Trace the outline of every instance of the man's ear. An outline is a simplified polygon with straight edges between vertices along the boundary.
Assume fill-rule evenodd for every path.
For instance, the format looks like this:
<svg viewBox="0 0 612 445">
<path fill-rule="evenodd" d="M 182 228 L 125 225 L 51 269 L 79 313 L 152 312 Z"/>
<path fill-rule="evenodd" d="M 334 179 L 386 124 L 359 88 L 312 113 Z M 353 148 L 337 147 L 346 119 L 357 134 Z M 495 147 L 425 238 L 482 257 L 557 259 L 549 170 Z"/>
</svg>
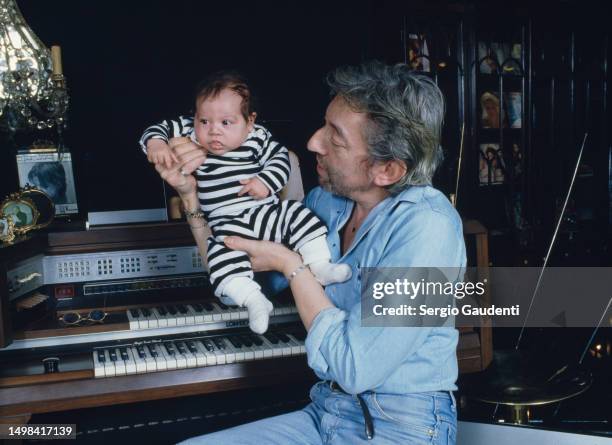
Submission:
<svg viewBox="0 0 612 445">
<path fill-rule="evenodd" d="M 391 160 L 389 161 L 375 163 L 372 168 L 374 184 L 381 187 L 389 186 L 399 181 L 407 172 L 407 167 L 405 162 L 400 160 Z"/>
<path fill-rule="evenodd" d="M 257 113 L 256 112 L 252 112 L 249 116 L 249 117 L 247 121 L 247 126 L 250 132 L 251 131 L 252 131 L 254 127 L 255 122 L 257 115 Z"/>
</svg>

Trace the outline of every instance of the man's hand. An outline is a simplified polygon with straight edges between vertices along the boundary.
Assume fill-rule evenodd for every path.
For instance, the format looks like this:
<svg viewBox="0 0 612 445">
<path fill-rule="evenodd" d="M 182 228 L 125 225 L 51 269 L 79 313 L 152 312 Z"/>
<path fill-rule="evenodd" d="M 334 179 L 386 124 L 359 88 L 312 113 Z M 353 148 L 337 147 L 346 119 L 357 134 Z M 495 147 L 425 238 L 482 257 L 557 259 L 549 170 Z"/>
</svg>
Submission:
<svg viewBox="0 0 612 445">
<path fill-rule="evenodd" d="M 265 198 L 270 194 L 270 191 L 266 185 L 257 177 L 252 178 L 240 180 L 240 184 L 245 185 L 238 193 L 238 197 L 248 193 L 251 196 L 258 200 Z"/>
<path fill-rule="evenodd" d="M 266 271 L 278 271 L 287 276 L 302 264 L 302 259 L 300 255 L 281 244 L 269 241 L 251 240 L 236 236 L 229 236 L 224 238 L 225 246 L 231 249 L 246 252 L 249 257 L 252 267 L 255 272 Z"/>
<path fill-rule="evenodd" d="M 148 161 L 157 165 L 160 164 L 164 165 L 166 168 L 170 168 L 172 164 L 178 162 L 177 158 L 172 151 L 170 146 L 164 141 L 160 139 L 150 139 L 147 143 L 147 157 Z"/>
<path fill-rule="evenodd" d="M 201 148 L 191 142 L 185 142 L 184 140 L 189 138 L 174 138 L 170 140 L 173 153 L 178 162 L 172 163 L 170 167 L 160 163 L 154 166 L 162 178 L 171 186 L 176 189 L 180 196 L 195 193 L 196 189 L 196 182 L 195 178 L 192 174 L 206 159 L 206 152 Z M 181 141 L 177 141 L 173 139 L 181 139 Z"/>
</svg>

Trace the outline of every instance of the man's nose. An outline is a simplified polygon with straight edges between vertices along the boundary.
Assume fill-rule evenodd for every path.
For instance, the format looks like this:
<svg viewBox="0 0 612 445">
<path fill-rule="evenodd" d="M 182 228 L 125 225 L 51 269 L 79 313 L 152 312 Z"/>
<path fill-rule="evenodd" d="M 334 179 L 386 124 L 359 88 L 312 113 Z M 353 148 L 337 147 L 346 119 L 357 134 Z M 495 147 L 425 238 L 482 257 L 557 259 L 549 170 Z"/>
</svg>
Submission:
<svg viewBox="0 0 612 445">
<path fill-rule="evenodd" d="M 307 144 L 307 150 L 323 155 L 327 154 L 322 143 L 322 132 L 323 128 L 320 128 L 312 135 Z"/>
</svg>

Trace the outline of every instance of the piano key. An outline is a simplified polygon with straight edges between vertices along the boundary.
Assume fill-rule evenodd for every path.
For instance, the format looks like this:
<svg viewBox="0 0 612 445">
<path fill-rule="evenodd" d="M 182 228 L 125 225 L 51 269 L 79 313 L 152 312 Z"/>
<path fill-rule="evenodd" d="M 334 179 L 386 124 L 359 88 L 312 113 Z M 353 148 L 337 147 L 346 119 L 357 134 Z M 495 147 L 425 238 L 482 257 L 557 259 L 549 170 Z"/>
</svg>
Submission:
<svg viewBox="0 0 612 445">
<path fill-rule="evenodd" d="M 94 372 L 94 377 L 98 378 L 105 376 L 105 365 L 104 367 L 105 357 L 103 350 L 93 350 Z"/>
<path fill-rule="evenodd" d="M 185 318 L 185 324 L 187 325 L 191 325 L 195 324 L 195 316 L 194 312 L 190 311 L 188 307 L 182 304 L 175 305 L 179 311 L 180 315 Z"/>
<path fill-rule="evenodd" d="M 104 369 L 104 373 L 105 377 L 110 377 L 115 376 L 115 366 L 113 361 L 111 361 L 111 358 L 108 350 L 104 349 L 106 350 L 103 351 L 105 356 Z"/>
<path fill-rule="evenodd" d="M 130 309 L 126 311 L 126 313 L 128 318 L 130 329 L 131 330 L 137 330 L 140 328 L 139 325 L 139 320 L 140 314 L 138 310 L 136 309 Z"/>
<path fill-rule="evenodd" d="M 120 350 L 121 356 L 123 361 L 125 362 L 126 372 L 127 375 L 135 374 L 137 373 L 136 362 L 135 362 L 130 349 L 126 347 L 121 347 Z"/>
<path fill-rule="evenodd" d="M 166 362 L 167 369 L 169 370 L 178 368 L 177 361 L 174 348 L 165 342 L 160 344 L 159 349 Z M 186 367 L 186 362 L 185 365 Z"/>
<path fill-rule="evenodd" d="M 244 334 L 250 339 L 252 343 L 252 347 L 251 347 L 254 353 L 254 358 L 255 360 L 264 358 L 264 344 L 263 342 L 257 335 L 253 334 Z"/>
<path fill-rule="evenodd" d="M 144 348 L 146 368 L 146 372 L 156 372 L 154 371 L 165 369 L 165 362 L 158 352 L 153 344 L 147 344 Z"/>
<path fill-rule="evenodd" d="M 220 301 L 216 301 L 215 304 L 220 308 L 221 314 L 221 320 L 222 320 L 226 321 L 231 320 L 231 311 L 228 305 L 227 305 Z"/>
<path fill-rule="evenodd" d="M 233 363 L 237 361 L 244 361 L 244 354 L 240 351 L 232 347 L 231 343 L 224 337 L 213 337 L 212 340 L 215 345 L 220 353 L 224 354 L 225 358 L 225 363 Z"/>
<path fill-rule="evenodd" d="M 224 342 L 220 341 L 213 341 L 213 339 L 209 339 L 209 345 L 211 345 L 214 353 L 216 357 L 216 364 L 227 364 L 227 348 Z M 229 357 L 231 361 L 235 361 L 235 356 L 231 352 Z"/>
<path fill-rule="evenodd" d="M 295 334 L 292 333 L 287 335 L 299 346 L 300 353 L 302 354 L 306 354 L 305 341 L 297 337 Z"/>
<path fill-rule="evenodd" d="M 186 346 L 196 359 L 196 366 L 206 366 L 207 364 L 207 358 L 205 354 L 199 349 L 195 341 L 191 340 L 186 340 L 188 341 L 185 341 Z"/>
<path fill-rule="evenodd" d="M 187 305 L 190 315 L 194 317 L 194 323 L 196 324 L 200 324 L 204 323 L 204 312 L 202 306 L 198 304 L 190 304 L 192 305 Z M 212 316 L 211 319 L 212 321 Z"/>
<path fill-rule="evenodd" d="M 122 375 L 126 375 L 126 366 L 125 362 L 121 357 L 121 355 L 117 347 L 109 350 L 109 353 L 111 357 L 111 359 L 114 363 L 115 367 L 115 375 L 117 376 Z"/>
<path fill-rule="evenodd" d="M 175 355 L 177 362 L 177 367 L 180 368 L 194 367 L 196 362 L 194 357 L 189 353 L 183 343 L 179 341 L 174 341 L 173 343 L 176 349 L 175 351 Z M 194 363 L 191 366 L 190 363 L 192 362 Z"/>
<path fill-rule="evenodd" d="M 261 336 L 262 339 L 268 346 L 272 351 L 272 356 L 275 357 L 283 356 L 282 347 L 279 340 L 268 332 L 268 333 L 265 334 Z"/>
<path fill-rule="evenodd" d="M 158 321 L 157 318 L 151 308 L 140 308 L 141 312 L 148 322 L 148 328 L 155 328 L 159 327 Z"/>
<path fill-rule="evenodd" d="M 245 361 L 254 360 L 255 358 L 255 352 L 253 348 L 253 344 L 251 340 L 245 335 L 241 335 L 243 336 L 239 336 L 240 341 L 242 342 L 245 356 Z"/>
<path fill-rule="evenodd" d="M 152 312 L 155 317 L 156 318 L 158 327 L 162 328 L 163 327 L 167 327 L 168 325 L 167 311 L 161 307 L 154 307 L 156 308 L 152 308 Z"/>
<path fill-rule="evenodd" d="M 146 373 L 146 364 L 145 359 L 146 355 L 143 350 L 141 345 L 140 347 L 130 347 L 129 350 L 135 363 L 137 373 Z"/>
<path fill-rule="evenodd" d="M 214 347 L 210 341 L 206 339 L 202 339 L 195 342 L 198 348 L 206 358 L 206 362 L 208 366 L 217 364 L 216 354 L 214 352 Z"/>
<path fill-rule="evenodd" d="M 245 361 L 245 350 L 241 342 L 237 338 L 237 337 L 232 335 L 227 337 L 226 338 L 228 345 L 228 349 L 233 353 L 235 357 L 235 361 L 238 362 Z"/>
</svg>

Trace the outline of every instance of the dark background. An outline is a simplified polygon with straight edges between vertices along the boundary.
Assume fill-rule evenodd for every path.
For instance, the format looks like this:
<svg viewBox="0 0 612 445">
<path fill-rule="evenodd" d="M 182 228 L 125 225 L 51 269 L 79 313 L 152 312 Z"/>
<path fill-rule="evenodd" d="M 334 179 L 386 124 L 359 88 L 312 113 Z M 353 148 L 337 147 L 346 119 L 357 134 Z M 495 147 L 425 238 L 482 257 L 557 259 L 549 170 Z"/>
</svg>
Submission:
<svg viewBox="0 0 612 445">
<path fill-rule="evenodd" d="M 158 1 L 139 2 L 58 0 L 42 2 L 22 0 L 18 3 L 28 24 L 46 45 L 60 44 L 71 100 L 65 142 L 72 153 L 81 215 L 74 219 L 84 221 L 87 211 L 158 207 L 165 200 L 160 180 L 137 146 L 138 139 L 147 125 L 191 111 L 193 89 L 198 80 L 217 69 L 234 68 L 247 74 L 260 101 L 259 120 L 271 129 L 276 138 L 300 156 L 306 191 L 316 185 L 314 158 L 306 149 L 307 139 L 321 123 L 329 97 L 324 80 L 326 73 L 338 66 L 375 58 L 389 63 L 406 62 L 405 36 L 410 33 L 423 33 L 428 42 L 432 67 L 444 60 L 448 68 L 432 71 L 448 102 L 442 143 L 446 158 L 433 181 L 446 195 L 455 191 L 461 128 L 465 124 L 464 148 L 457 209 L 464 218 L 476 218 L 489 228 L 491 261 L 495 265 L 541 265 L 566 195 L 585 130 L 590 132 L 583 160 L 593 174 L 578 178 L 552 256 L 556 265 L 609 264 L 612 180 L 610 89 L 610 30 L 604 2 L 554 1 L 533 5 L 527 2 L 359 1 L 258 2 Z M 524 176 L 508 179 L 504 185 L 483 187 L 478 184 L 478 150 L 481 143 L 498 142 L 507 156 L 511 142 L 518 141 L 524 152 Z M 484 90 L 523 92 L 523 129 L 481 130 L 478 98 Z M 522 43 L 522 77 L 481 75 L 476 68 L 478 41 Z M 30 145 L 35 139 L 58 139 L 53 132 L 18 133 L 14 145 L 2 134 L 0 194 L 4 195 L 18 188 L 13 149 Z M 509 207 L 515 194 L 521 194 L 523 226 L 515 227 Z"/>
</svg>

